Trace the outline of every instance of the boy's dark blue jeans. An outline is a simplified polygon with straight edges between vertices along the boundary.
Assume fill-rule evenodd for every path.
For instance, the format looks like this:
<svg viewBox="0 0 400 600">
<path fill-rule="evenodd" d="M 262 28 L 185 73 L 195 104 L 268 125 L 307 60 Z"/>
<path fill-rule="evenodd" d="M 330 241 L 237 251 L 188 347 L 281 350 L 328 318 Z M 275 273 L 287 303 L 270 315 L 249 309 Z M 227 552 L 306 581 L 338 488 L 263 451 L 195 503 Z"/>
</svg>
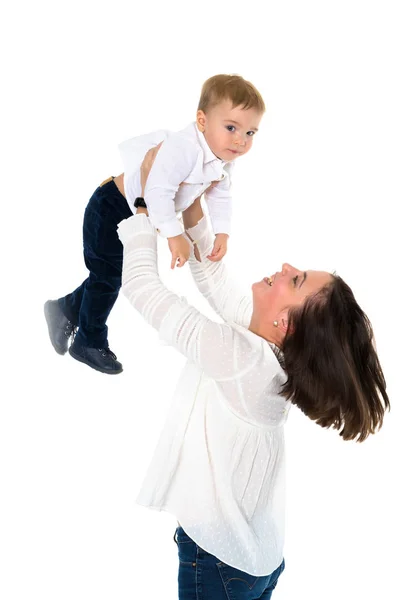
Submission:
<svg viewBox="0 0 400 600">
<path fill-rule="evenodd" d="M 108 348 L 107 330 L 106 321 L 117 298 L 121 285 L 123 247 L 118 237 L 117 226 L 121 221 L 133 215 L 125 198 L 118 189 L 112 177 L 95 190 L 85 210 L 83 228 L 83 249 L 85 264 L 89 271 L 89 277 L 73 292 L 58 300 L 60 306 L 63 312 L 72 324 L 79 327 L 75 340 L 75 345 L 99 348 Z"/>
<path fill-rule="evenodd" d="M 178 592 L 179 600 L 270 600 L 280 575 L 285 567 L 284 559 L 278 568 L 271 575 L 259 576 L 251 575 L 225 564 L 215 556 L 208 553 L 198 546 L 185 532 L 182 527 L 177 527 L 174 538 L 178 546 L 179 565 L 178 580 Z"/>
</svg>

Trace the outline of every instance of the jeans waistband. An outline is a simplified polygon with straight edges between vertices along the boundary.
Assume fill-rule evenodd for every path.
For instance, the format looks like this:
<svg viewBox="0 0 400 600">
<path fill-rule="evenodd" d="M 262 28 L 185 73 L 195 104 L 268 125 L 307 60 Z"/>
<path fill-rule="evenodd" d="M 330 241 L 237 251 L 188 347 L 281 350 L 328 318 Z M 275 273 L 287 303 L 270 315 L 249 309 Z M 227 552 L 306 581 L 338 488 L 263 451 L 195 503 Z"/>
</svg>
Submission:
<svg viewBox="0 0 400 600">
<path fill-rule="evenodd" d="M 113 182 L 114 180 L 114 176 L 111 176 L 105 180 L 101 183 L 99 187 L 103 187 L 105 185 L 110 182 Z"/>
</svg>

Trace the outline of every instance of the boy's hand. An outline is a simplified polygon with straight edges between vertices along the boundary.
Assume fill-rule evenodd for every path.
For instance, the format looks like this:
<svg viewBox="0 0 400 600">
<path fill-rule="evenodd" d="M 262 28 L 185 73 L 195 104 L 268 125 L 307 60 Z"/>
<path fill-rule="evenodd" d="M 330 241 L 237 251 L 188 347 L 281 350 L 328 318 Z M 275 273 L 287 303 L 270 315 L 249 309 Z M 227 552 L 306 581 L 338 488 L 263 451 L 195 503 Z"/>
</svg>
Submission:
<svg viewBox="0 0 400 600">
<path fill-rule="evenodd" d="M 172 255 L 171 264 L 171 269 L 174 269 L 176 262 L 178 267 L 182 267 L 186 263 L 189 258 L 190 254 L 190 244 L 182 234 L 168 239 L 168 244 Z"/>
<path fill-rule="evenodd" d="M 214 246 L 211 254 L 207 257 L 210 261 L 217 262 L 221 260 L 225 255 L 227 251 L 227 245 L 229 234 L 219 233 L 215 237 Z"/>
</svg>

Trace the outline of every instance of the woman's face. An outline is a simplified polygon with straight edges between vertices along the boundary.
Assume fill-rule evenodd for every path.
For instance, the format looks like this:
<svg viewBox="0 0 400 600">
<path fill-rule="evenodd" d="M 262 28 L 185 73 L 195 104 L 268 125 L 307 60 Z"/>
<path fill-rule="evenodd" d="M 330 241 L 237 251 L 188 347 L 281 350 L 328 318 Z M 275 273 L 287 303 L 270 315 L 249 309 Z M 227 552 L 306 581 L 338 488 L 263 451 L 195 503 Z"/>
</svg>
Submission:
<svg viewBox="0 0 400 600">
<path fill-rule="evenodd" d="M 317 292 L 332 280 L 332 276 L 329 272 L 311 270 L 303 271 L 297 269 L 288 263 L 283 263 L 281 271 L 269 278 L 267 277 L 259 282 L 253 284 L 252 288 L 253 294 L 253 313 L 261 317 L 264 322 L 272 323 L 277 320 L 280 325 L 289 308 L 302 305 L 307 297 Z"/>
</svg>

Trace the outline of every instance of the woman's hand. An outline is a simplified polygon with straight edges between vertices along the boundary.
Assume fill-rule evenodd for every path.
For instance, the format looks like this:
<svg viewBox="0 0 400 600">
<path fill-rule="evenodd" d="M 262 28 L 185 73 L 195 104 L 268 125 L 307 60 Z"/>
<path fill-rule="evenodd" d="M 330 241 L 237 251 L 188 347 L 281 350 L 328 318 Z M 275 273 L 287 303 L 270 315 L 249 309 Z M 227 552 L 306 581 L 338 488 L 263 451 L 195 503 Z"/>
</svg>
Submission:
<svg viewBox="0 0 400 600">
<path fill-rule="evenodd" d="M 142 197 L 144 198 L 145 189 L 148 177 L 155 159 L 162 144 L 162 142 L 156 146 L 148 151 L 147 152 L 142 162 L 140 170 L 141 178 Z"/>
</svg>

